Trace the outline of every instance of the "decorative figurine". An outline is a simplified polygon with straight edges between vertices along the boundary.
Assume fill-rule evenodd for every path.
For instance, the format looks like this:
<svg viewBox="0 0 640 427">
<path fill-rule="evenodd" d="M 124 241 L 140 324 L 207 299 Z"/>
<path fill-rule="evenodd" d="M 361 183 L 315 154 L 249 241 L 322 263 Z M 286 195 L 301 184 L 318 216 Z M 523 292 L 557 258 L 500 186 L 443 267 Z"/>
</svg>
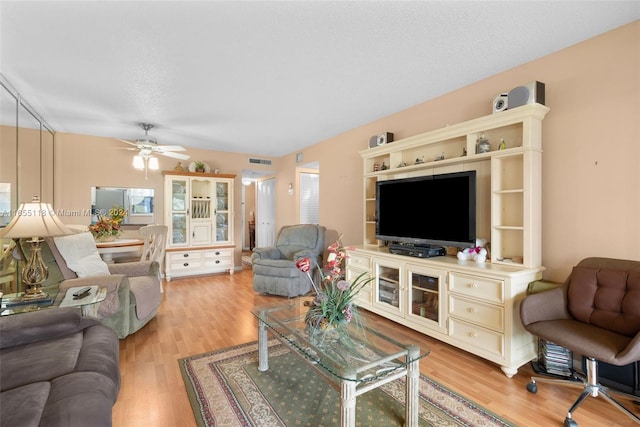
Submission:
<svg viewBox="0 0 640 427">
<path fill-rule="evenodd" d="M 442 154 L 438 156 L 433 160 L 437 161 L 440 161 L 445 159 L 445 157 L 444 153 L 445 152 L 441 153 Z"/>
<path fill-rule="evenodd" d="M 498 149 L 498 150 L 502 150 L 506 149 L 506 144 L 503 137 L 502 139 L 501 137 L 500 142 Z"/>
<path fill-rule="evenodd" d="M 416 158 L 415 163 L 416 165 L 424 163 L 424 156 L 420 157 L 422 158 Z"/>
<path fill-rule="evenodd" d="M 379 165 L 376 161 L 373 166 L 373 171 L 375 172 L 379 171 L 380 166 Z"/>
<path fill-rule="evenodd" d="M 476 150 L 476 154 L 486 153 L 491 151 L 491 146 L 489 141 L 483 134 L 477 139 Z"/>
<path fill-rule="evenodd" d="M 180 172 L 184 172 L 184 169 L 181 162 L 178 162 L 176 166 L 174 167 L 174 171 Z"/>
<path fill-rule="evenodd" d="M 384 161 L 383 162 L 381 168 L 381 170 L 387 170 L 388 168 L 388 167 Z"/>
</svg>

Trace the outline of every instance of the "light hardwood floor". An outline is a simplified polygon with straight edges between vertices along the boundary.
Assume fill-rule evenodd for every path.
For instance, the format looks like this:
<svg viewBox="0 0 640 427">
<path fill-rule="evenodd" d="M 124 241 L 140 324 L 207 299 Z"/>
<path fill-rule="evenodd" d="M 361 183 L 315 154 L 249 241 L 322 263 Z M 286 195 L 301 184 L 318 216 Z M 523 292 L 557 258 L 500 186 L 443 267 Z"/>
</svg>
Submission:
<svg viewBox="0 0 640 427">
<path fill-rule="evenodd" d="M 180 358 L 257 340 L 257 322 L 248 310 L 254 305 L 273 301 L 276 297 L 256 294 L 252 288 L 251 269 L 245 266 L 244 270 L 233 275 L 218 275 L 198 278 L 176 279 L 164 284 L 163 302 L 156 317 L 140 331 L 120 341 L 121 390 L 113 412 L 113 427 L 187 427 L 196 426 L 177 362 Z M 533 371 L 527 364 L 511 379 L 507 378 L 496 365 L 377 316 L 369 320 L 381 330 L 431 348 L 431 353 L 419 363 L 421 372 L 519 426 L 562 426 L 567 411 L 579 392 L 575 390 L 540 384 L 537 395 L 526 392 L 526 385 Z M 589 398 L 573 416 L 581 427 L 600 426 L 632 426 L 630 419 L 600 399 Z"/>
</svg>

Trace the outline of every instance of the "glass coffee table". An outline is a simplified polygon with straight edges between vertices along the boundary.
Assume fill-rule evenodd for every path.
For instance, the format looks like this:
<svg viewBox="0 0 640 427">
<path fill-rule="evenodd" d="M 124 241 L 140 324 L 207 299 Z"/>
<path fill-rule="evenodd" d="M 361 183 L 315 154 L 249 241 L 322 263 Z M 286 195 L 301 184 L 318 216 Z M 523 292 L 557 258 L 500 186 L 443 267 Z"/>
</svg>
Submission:
<svg viewBox="0 0 640 427">
<path fill-rule="evenodd" d="M 311 366 L 340 393 L 341 409 L 341 426 L 355 426 L 356 412 L 356 398 L 360 395 L 402 377 L 406 377 L 405 410 L 405 426 L 410 427 L 418 426 L 419 392 L 419 360 L 428 354 L 429 350 L 411 344 L 401 343 L 376 331 L 365 324 L 358 326 L 353 322 L 339 329 L 327 330 L 313 330 L 304 323 L 309 298 L 297 298 L 283 304 L 256 307 L 250 311 L 258 318 L 259 371 L 269 370 L 268 355 L 268 332 L 289 347 Z"/>
<path fill-rule="evenodd" d="M 106 299 L 107 288 L 95 284 L 90 286 L 72 287 L 65 290 L 57 291 L 40 300 L 22 300 L 21 294 L 14 294 L 4 295 L 0 304 L 0 316 L 14 315 L 34 311 L 63 307 L 81 307 L 84 316 L 95 316 L 98 304 Z M 72 295 L 78 291 L 87 287 L 91 289 L 81 298 L 76 298 Z"/>
</svg>

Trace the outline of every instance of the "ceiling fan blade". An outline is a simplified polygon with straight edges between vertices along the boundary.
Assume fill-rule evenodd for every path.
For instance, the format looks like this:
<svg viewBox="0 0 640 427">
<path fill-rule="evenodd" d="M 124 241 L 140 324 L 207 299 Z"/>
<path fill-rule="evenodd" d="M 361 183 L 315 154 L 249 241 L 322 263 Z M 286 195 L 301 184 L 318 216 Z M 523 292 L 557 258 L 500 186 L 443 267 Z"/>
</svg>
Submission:
<svg viewBox="0 0 640 427">
<path fill-rule="evenodd" d="M 168 152 L 156 151 L 157 154 L 165 156 L 182 160 L 186 160 L 190 158 L 190 156 L 189 155 L 172 152 Z"/>
<path fill-rule="evenodd" d="M 184 147 L 176 145 L 158 145 L 155 149 L 159 151 L 186 151 L 186 149 Z"/>
<path fill-rule="evenodd" d="M 118 139 L 118 140 L 127 144 L 134 145 L 132 146 L 136 146 L 138 145 L 134 142 L 122 139 Z"/>
</svg>

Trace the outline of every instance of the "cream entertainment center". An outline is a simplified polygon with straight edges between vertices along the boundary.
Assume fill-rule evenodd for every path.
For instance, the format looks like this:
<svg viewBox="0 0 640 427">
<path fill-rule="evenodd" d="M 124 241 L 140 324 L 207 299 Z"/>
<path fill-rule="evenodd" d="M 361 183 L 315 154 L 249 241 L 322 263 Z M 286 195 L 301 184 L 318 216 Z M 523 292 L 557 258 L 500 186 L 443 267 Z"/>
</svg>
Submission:
<svg viewBox="0 0 640 427">
<path fill-rule="evenodd" d="M 399 323 L 498 364 L 508 377 L 512 377 L 520 367 L 537 356 L 535 339 L 522 327 L 519 317 L 519 305 L 530 282 L 541 278 L 541 185 L 542 121 L 549 110 L 546 106 L 533 103 L 361 151 L 364 164 L 364 243 L 351 249 L 347 263 L 347 275 L 351 280 L 366 271 L 375 278 L 358 296 L 359 306 Z M 475 175 L 475 216 L 475 236 L 489 240 L 490 259 L 485 263 L 456 259 L 456 248 L 446 247 L 448 255 L 429 257 L 400 255 L 389 251 L 389 241 L 378 239 L 378 187 L 385 181 L 465 174 Z M 431 201 L 427 194 L 415 194 L 412 202 L 396 209 L 430 209 L 442 217 L 449 215 L 447 197 Z M 476 143 L 490 141 L 490 150 L 476 150 Z M 434 214 L 424 212 L 424 221 L 434 220 Z"/>
<path fill-rule="evenodd" d="M 233 192 L 235 175 L 191 172 L 181 172 L 165 171 L 165 224 L 169 226 L 165 265 L 165 276 L 168 281 L 173 277 L 178 277 L 225 272 L 234 273 L 233 260 L 234 245 L 233 232 Z"/>
</svg>

